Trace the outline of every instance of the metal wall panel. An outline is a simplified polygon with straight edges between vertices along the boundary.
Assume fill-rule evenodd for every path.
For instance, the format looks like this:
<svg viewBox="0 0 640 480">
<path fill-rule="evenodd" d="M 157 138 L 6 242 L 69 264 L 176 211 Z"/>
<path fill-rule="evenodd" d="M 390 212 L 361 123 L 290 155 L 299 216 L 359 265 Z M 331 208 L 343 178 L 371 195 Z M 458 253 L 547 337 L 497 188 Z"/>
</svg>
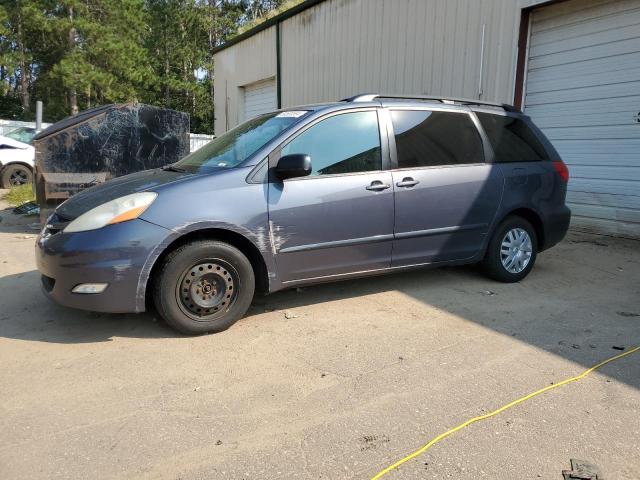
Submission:
<svg viewBox="0 0 640 480">
<path fill-rule="evenodd" d="M 570 168 L 571 178 L 569 185 L 568 200 L 573 211 L 573 225 L 593 230 L 636 237 L 640 235 L 640 123 L 637 117 L 640 110 L 640 0 L 572 0 L 534 10 L 532 16 L 525 94 L 525 110 L 550 139 Z"/>
<path fill-rule="evenodd" d="M 282 22 L 282 106 L 334 100 L 362 92 L 377 92 L 425 94 L 479 98 L 492 101 L 512 102 L 517 38 L 520 16 L 520 4 L 511 0 L 482 0 L 471 2 L 464 0 L 328 0 Z M 484 92 L 479 96 L 480 56 L 483 23 L 485 27 L 485 46 L 482 84 Z"/>
<path fill-rule="evenodd" d="M 215 66 L 214 91 L 215 134 L 219 135 L 241 122 L 244 115 L 244 87 L 259 81 L 276 77 L 276 27 L 271 27 L 252 36 L 241 42 L 219 52 L 214 57 Z"/>
<path fill-rule="evenodd" d="M 512 103 L 513 98 L 517 41 L 521 9 L 539 3 L 544 0 L 342 0 L 327 0 L 281 22 L 282 107 L 340 99 L 361 92 L 405 93 L 459 96 Z M 216 135 L 237 124 L 242 118 L 243 101 L 241 87 L 276 75 L 275 26 L 215 54 L 215 89 Z M 486 25 L 482 82 L 483 94 L 479 95 L 482 25 Z"/>
</svg>

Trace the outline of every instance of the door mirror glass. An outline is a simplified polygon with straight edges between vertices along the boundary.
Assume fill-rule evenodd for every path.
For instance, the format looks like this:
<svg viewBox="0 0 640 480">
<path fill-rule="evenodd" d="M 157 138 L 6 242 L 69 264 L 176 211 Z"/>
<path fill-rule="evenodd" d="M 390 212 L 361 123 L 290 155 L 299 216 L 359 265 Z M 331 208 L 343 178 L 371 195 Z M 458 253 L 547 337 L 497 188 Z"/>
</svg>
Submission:
<svg viewBox="0 0 640 480">
<path fill-rule="evenodd" d="M 312 169 L 311 159 L 310 155 L 297 153 L 283 156 L 280 158 L 275 168 L 275 175 L 281 180 L 292 178 L 307 176 L 311 173 Z"/>
</svg>

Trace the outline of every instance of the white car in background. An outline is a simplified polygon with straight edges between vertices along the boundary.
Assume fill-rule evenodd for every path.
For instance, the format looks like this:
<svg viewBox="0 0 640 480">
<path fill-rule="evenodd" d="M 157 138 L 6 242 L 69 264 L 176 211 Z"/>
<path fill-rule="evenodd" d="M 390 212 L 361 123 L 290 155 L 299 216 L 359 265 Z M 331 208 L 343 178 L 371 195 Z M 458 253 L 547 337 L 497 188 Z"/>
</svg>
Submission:
<svg viewBox="0 0 640 480">
<path fill-rule="evenodd" d="M 35 150 L 31 143 L 36 132 L 35 128 L 23 127 L 19 127 L 0 137 L 0 187 L 7 188 L 24 184 L 32 183 L 34 166 Z"/>
</svg>

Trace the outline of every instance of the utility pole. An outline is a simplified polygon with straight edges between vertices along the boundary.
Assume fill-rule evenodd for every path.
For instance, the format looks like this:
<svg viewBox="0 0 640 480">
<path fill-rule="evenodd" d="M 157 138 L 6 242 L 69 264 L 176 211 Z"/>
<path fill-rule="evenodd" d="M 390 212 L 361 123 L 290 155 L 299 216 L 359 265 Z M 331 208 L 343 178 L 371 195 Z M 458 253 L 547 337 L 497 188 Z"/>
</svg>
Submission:
<svg viewBox="0 0 640 480">
<path fill-rule="evenodd" d="M 39 100 L 37 101 L 36 102 L 36 133 L 42 130 L 42 126 L 43 106 L 43 102 Z"/>
<path fill-rule="evenodd" d="M 69 89 L 69 96 L 71 111 L 71 115 L 77 115 L 78 113 L 77 93 L 75 83 L 75 71 L 71 79 L 73 83 Z M 69 17 L 70 25 L 68 38 L 70 50 L 72 51 L 75 49 L 76 37 L 76 30 L 73 24 L 73 8 L 71 5 L 69 8 Z"/>
</svg>

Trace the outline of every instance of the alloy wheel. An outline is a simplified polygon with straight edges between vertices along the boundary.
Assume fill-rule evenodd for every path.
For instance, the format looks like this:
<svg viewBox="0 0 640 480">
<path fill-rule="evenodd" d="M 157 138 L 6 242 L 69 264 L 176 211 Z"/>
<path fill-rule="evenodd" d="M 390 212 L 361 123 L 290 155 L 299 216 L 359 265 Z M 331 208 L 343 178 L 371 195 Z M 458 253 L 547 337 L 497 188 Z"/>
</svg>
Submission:
<svg viewBox="0 0 640 480">
<path fill-rule="evenodd" d="M 26 171 L 22 169 L 15 169 L 11 174 L 9 178 L 9 183 L 13 186 L 17 186 L 22 185 L 28 183 L 28 176 Z"/>
<path fill-rule="evenodd" d="M 532 253 L 533 248 L 531 238 L 527 231 L 521 228 L 513 228 L 506 233 L 501 243 L 500 257 L 503 267 L 510 273 L 517 274 L 523 271 L 531 261 Z"/>
</svg>

